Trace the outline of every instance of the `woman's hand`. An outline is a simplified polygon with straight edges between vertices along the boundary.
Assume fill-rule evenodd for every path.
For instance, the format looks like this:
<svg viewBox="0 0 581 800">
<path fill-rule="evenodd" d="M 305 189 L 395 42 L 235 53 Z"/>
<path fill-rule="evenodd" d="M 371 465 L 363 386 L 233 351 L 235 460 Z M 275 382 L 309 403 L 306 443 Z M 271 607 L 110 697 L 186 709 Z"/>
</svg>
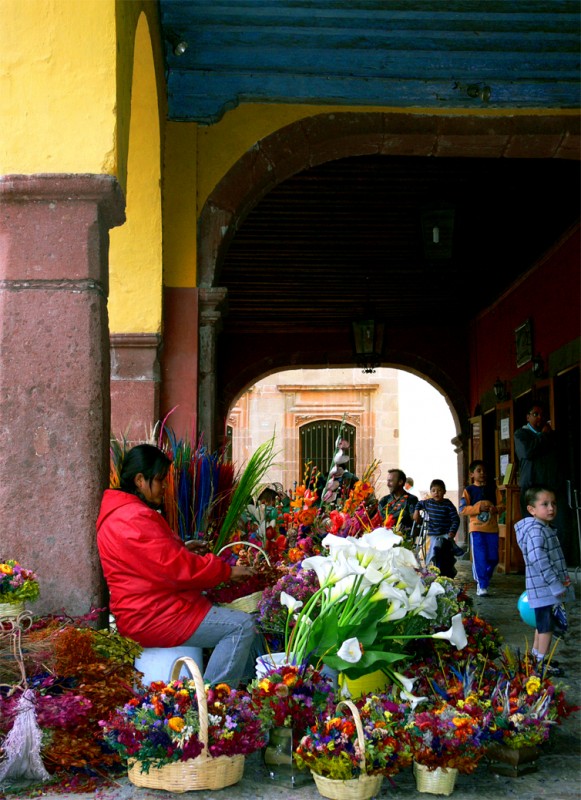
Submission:
<svg viewBox="0 0 581 800">
<path fill-rule="evenodd" d="M 191 540 L 184 543 L 188 550 L 202 556 L 207 555 L 210 551 L 206 542 L 197 540 Z"/>
<path fill-rule="evenodd" d="M 247 579 L 251 577 L 255 574 L 255 569 L 250 567 L 244 566 L 233 566 L 231 572 L 230 581 L 237 583 L 242 582 Z"/>
</svg>

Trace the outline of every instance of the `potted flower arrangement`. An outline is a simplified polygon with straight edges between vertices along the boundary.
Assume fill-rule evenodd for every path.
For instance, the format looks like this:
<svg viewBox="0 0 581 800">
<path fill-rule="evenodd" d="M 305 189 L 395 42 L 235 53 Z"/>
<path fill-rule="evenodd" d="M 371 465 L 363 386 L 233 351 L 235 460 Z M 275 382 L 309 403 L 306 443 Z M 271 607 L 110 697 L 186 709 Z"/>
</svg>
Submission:
<svg viewBox="0 0 581 800">
<path fill-rule="evenodd" d="M 417 571 L 417 561 L 410 551 L 400 546 L 402 538 L 382 527 L 358 538 L 351 537 L 343 538 L 330 534 L 322 541 L 330 555 L 307 558 L 302 563 L 302 569 L 316 572 L 319 584 L 317 591 L 304 602 L 286 593 L 281 593 L 281 602 L 288 610 L 285 638 L 286 660 L 301 663 L 306 659 L 317 665 L 322 662 L 354 679 L 379 670 L 389 674 L 393 682 L 399 680 L 391 665 L 406 658 L 406 644 L 422 636 L 448 639 L 460 649 L 466 642 L 460 613 L 451 618 L 452 627 L 447 631 L 425 632 L 425 621 L 438 615 L 438 598 L 445 591 L 435 580 L 428 588 Z"/>
<path fill-rule="evenodd" d="M 174 667 L 173 678 L 185 661 L 194 674 L 193 680 L 171 680 L 168 684 L 154 681 L 147 692 L 138 694 L 101 724 L 106 742 L 128 763 L 130 780 L 137 786 L 179 791 L 195 789 L 218 789 L 236 782 L 243 776 L 244 756 L 264 746 L 265 739 L 261 722 L 255 715 L 248 693 L 234 690 L 225 684 L 219 684 L 215 687 L 205 687 L 197 666 L 191 659 L 181 659 Z"/>
<path fill-rule="evenodd" d="M 513 657 L 509 651 L 504 651 L 501 661 L 504 674 L 491 676 L 489 685 L 485 687 L 492 699 L 488 718 L 488 738 L 490 742 L 487 752 L 493 771 L 513 776 L 536 770 L 535 761 L 540 753 L 539 746 L 547 741 L 554 726 L 578 708 L 566 703 L 564 691 L 554 684 L 547 676 L 537 675 L 528 660 Z M 503 768 L 498 762 L 509 766 Z"/>
<path fill-rule="evenodd" d="M 452 794 L 458 772 L 469 774 L 474 771 L 484 754 L 483 739 L 484 728 L 482 720 L 484 710 L 476 698 L 458 702 L 455 706 L 440 698 L 434 701 L 422 702 L 410 715 L 406 728 L 410 734 L 417 788 L 420 792 Z"/>
<path fill-rule="evenodd" d="M 248 686 L 252 707 L 266 728 L 285 727 L 301 733 L 315 723 L 318 715 L 326 713 L 334 701 L 334 692 L 331 679 L 307 663 L 295 664 L 284 664 L 268 670 L 265 675 L 252 681 Z M 268 668 L 268 656 L 263 656 L 265 663 Z"/>
<path fill-rule="evenodd" d="M 369 797 L 378 792 L 383 776 L 390 776 L 412 763 L 412 757 L 409 736 L 403 728 L 404 720 L 404 707 L 396 703 L 387 695 L 371 695 L 356 705 L 348 701 L 339 702 L 335 714 L 320 719 L 302 739 L 295 753 L 295 760 L 300 767 L 308 767 L 314 776 L 321 794 L 328 797 Z M 339 713 L 341 709 L 348 709 L 352 713 L 345 715 Z"/>
<path fill-rule="evenodd" d="M 25 602 L 33 602 L 39 597 L 40 591 L 36 574 L 20 565 L 17 561 L 9 559 L 0 564 L 0 616 L 17 616 L 23 610 Z"/>
</svg>

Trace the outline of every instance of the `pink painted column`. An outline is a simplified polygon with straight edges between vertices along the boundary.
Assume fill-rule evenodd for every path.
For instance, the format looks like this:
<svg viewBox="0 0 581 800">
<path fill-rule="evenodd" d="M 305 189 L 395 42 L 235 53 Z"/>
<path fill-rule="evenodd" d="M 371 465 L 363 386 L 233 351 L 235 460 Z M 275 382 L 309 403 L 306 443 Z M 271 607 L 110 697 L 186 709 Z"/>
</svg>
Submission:
<svg viewBox="0 0 581 800">
<path fill-rule="evenodd" d="M 0 558 L 13 558 L 39 573 L 42 597 L 33 610 L 40 612 L 63 610 L 78 615 L 103 602 L 102 580 L 95 538 L 95 522 L 103 489 L 108 483 L 109 399 L 109 345 L 107 311 L 108 275 L 108 229 L 124 222 L 124 199 L 115 178 L 102 175 L 40 175 L 0 177 L 0 466 Z"/>
</svg>

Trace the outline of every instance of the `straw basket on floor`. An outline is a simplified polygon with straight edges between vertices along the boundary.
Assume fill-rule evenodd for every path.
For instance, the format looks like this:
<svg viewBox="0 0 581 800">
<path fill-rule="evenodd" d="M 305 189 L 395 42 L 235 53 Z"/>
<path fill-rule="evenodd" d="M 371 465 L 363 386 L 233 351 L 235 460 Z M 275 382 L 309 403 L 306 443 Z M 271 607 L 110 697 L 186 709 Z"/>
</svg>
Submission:
<svg viewBox="0 0 581 800">
<path fill-rule="evenodd" d="M 251 594 L 246 595 L 226 604 L 219 604 L 223 607 L 245 612 L 250 613 L 257 611 L 259 602 L 262 597 L 263 591 L 258 591 Z M 245 547 L 251 547 L 260 552 L 264 557 L 269 567 L 271 563 L 265 551 L 257 545 L 250 542 L 233 542 L 220 549 L 217 555 L 219 555 L 226 550 L 237 544 L 241 544 Z"/>
<path fill-rule="evenodd" d="M 414 761 L 413 766 L 413 772 L 416 779 L 416 787 L 419 792 L 446 795 L 452 794 L 455 786 L 458 770 L 453 768 L 448 768 L 438 767 L 433 770 L 429 770 L 427 766 L 418 763 Z"/>
<path fill-rule="evenodd" d="M 383 779 L 383 775 L 367 775 L 365 771 L 366 767 L 365 754 L 365 741 L 363 728 L 357 707 L 350 701 L 342 701 L 337 706 L 337 711 L 343 706 L 347 706 L 353 715 L 357 733 L 359 749 L 361 753 L 360 766 L 360 774 L 358 778 L 347 780 L 332 779 L 319 775 L 311 770 L 312 775 L 318 790 L 321 795 L 332 800 L 367 800 L 379 793 Z"/>
<path fill-rule="evenodd" d="M 208 751 L 208 715 L 206 693 L 203 679 L 197 664 L 192 658 L 184 657 L 175 662 L 170 680 L 178 680 L 181 668 L 184 664 L 193 676 L 198 703 L 199 719 L 199 737 L 204 746 L 202 753 L 194 759 L 164 765 L 160 768 L 151 767 L 148 773 L 142 772 L 140 761 L 131 762 L 128 772 L 129 780 L 138 787 L 157 789 L 179 793 L 196 790 L 217 790 L 231 785 L 239 781 L 243 775 L 245 759 L 244 755 L 211 757 Z"/>
</svg>

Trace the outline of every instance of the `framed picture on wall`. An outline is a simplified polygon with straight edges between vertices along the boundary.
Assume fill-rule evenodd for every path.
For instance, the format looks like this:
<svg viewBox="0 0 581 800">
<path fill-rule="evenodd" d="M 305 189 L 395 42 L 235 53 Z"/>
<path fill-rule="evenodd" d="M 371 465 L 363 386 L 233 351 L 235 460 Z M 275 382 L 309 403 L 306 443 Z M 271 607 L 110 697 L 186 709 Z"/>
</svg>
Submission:
<svg viewBox="0 0 581 800">
<path fill-rule="evenodd" d="M 533 356 L 532 325 L 531 319 L 528 319 L 515 329 L 516 366 L 520 367 L 531 361 Z"/>
</svg>

